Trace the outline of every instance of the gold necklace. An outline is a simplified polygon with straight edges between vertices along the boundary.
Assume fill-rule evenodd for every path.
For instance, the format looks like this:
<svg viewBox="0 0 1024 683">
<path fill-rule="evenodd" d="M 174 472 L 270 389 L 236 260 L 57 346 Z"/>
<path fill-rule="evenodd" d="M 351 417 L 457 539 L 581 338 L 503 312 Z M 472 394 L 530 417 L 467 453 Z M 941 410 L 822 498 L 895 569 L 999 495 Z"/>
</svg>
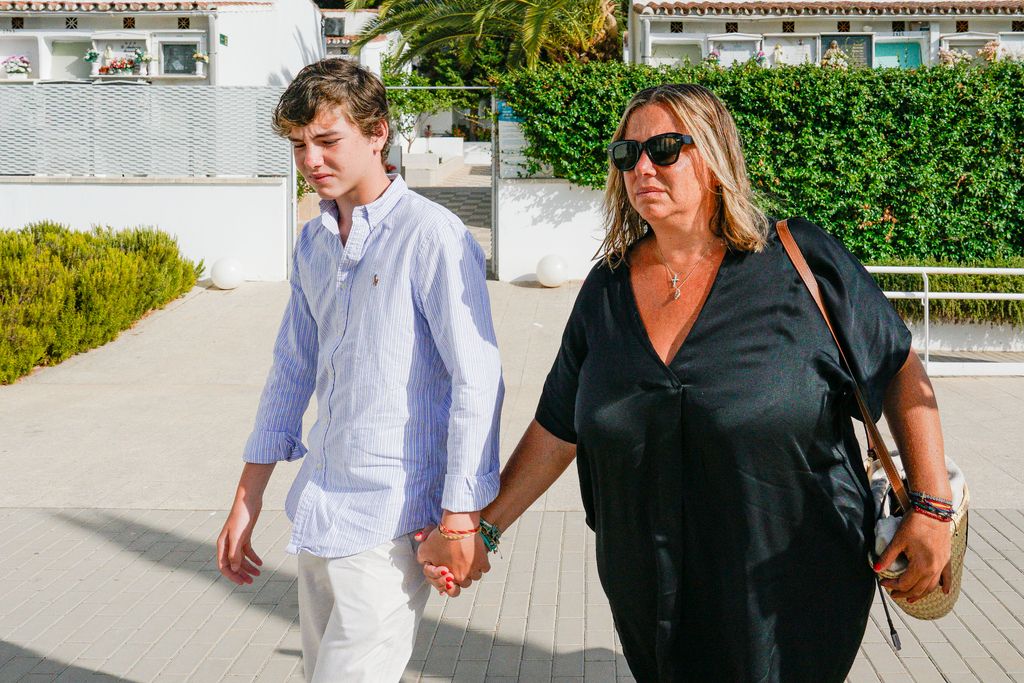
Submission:
<svg viewBox="0 0 1024 683">
<path fill-rule="evenodd" d="M 663 265 L 670 276 L 669 280 L 670 286 L 673 290 L 673 300 L 678 300 L 681 296 L 681 288 L 704 259 L 709 252 L 716 239 L 710 240 L 699 258 L 680 281 L 678 273 L 672 270 L 662 252 L 655 236 L 655 248 Z"/>
</svg>

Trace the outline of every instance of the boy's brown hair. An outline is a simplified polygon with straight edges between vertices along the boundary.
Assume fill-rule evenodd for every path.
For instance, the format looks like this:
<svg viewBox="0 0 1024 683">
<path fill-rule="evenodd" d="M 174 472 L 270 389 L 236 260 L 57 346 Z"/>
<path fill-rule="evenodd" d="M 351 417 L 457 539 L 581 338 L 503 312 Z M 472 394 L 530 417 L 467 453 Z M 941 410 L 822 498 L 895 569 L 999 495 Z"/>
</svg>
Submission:
<svg viewBox="0 0 1024 683">
<path fill-rule="evenodd" d="M 368 138 L 377 135 L 381 121 L 386 122 L 388 134 L 381 152 L 382 163 L 385 167 L 393 136 L 385 87 L 379 78 L 369 70 L 350 60 L 338 58 L 328 58 L 306 66 L 297 75 L 282 95 L 273 115 L 272 125 L 278 136 L 287 137 L 294 129 L 310 124 L 325 107 L 340 107 L 346 118 Z"/>
</svg>

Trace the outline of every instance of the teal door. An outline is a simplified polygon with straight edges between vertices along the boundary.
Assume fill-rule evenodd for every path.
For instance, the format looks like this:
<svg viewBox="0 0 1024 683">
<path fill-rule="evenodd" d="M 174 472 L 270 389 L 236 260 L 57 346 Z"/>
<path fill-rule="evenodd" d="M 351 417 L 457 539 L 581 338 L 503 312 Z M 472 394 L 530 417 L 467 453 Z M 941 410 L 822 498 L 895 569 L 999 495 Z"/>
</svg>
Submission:
<svg viewBox="0 0 1024 683">
<path fill-rule="evenodd" d="M 913 68 L 921 66 L 921 47 L 920 42 L 875 43 L 875 67 Z"/>
</svg>

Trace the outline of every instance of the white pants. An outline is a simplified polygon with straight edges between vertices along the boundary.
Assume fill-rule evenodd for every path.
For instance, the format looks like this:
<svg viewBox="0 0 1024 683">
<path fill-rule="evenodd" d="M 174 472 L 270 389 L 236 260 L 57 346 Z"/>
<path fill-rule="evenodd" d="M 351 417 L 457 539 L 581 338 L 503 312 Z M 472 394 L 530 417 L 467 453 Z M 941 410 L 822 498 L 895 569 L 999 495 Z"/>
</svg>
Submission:
<svg viewBox="0 0 1024 683">
<path fill-rule="evenodd" d="M 298 589 L 303 658 L 306 680 L 312 683 L 394 683 L 400 680 L 412 653 L 416 632 L 430 590 L 417 561 L 411 533 L 356 555 L 342 558 L 322 558 L 303 552 L 298 556 Z"/>
</svg>

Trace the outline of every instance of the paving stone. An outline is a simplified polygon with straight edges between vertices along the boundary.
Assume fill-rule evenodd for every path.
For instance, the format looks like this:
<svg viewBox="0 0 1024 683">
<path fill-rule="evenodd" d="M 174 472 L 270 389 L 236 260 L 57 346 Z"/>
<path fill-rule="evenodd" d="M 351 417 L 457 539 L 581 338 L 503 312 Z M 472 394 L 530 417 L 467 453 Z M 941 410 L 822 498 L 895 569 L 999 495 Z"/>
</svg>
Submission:
<svg viewBox="0 0 1024 683">
<path fill-rule="evenodd" d="M 924 643 L 925 648 L 942 673 L 947 677 L 952 674 L 969 674 L 970 672 L 966 664 L 960 656 L 949 643 Z"/>
<path fill-rule="evenodd" d="M 553 676 L 578 676 L 582 677 L 584 673 L 584 654 L 582 650 L 578 649 L 556 651 L 553 661 Z"/>
<path fill-rule="evenodd" d="M 945 679 L 936 666 L 935 663 L 926 657 L 904 657 L 900 659 L 917 683 L 943 683 Z"/>
<path fill-rule="evenodd" d="M 879 683 L 879 679 L 871 665 L 865 658 L 858 657 L 855 661 L 848 675 L 848 681 L 851 683 Z"/>
<path fill-rule="evenodd" d="M 499 645 L 492 646 L 491 655 L 488 663 L 487 672 L 487 676 L 508 676 L 517 677 L 522 659 L 522 653 L 523 649 L 521 646 Z"/>
<path fill-rule="evenodd" d="M 520 667 L 519 675 L 518 679 L 523 683 L 545 683 L 551 680 L 552 662 L 549 660 L 535 660 L 531 661 L 523 661 Z"/>
<path fill-rule="evenodd" d="M 461 659 L 457 662 L 455 673 L 451 679 L 452 683 L 483 683 L 486 677 L 487 665 L 487 661 L 469 661 Z"/>
</svg>

